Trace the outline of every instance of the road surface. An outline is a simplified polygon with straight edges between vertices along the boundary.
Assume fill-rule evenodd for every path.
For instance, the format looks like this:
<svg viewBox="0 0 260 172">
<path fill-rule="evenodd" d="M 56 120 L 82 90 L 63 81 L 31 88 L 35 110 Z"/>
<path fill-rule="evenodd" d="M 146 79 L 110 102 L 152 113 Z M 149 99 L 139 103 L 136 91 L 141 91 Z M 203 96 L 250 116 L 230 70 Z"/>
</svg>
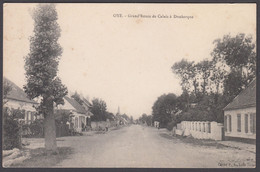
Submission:
<svg viewBox="0 0 260 172">
<path fill-rule="evenodd" d="M 158 130 L 155 128 L 145 127 L 138 125 L 133 125 L 128 127 L 124 127 L 120 129 L 111 131 L 105 134 L 95 134 L 91 136 L 70 137 L 58 138 L 58 146 L 68 146 L 73 147 L 74 153 L 67 159 L 56 165 L 56 167 L 74 167 L 78 168 L 91 167 L 119 167 L 126 168 L 124 167 L 147 168 L 203 168 L 205 167 L 210 168 L 223 167 L 220 165 L 226 165 L 234 160 L 238 160 L 255 157 L 255 154 L 241 150 L 226 148 L 219 149 L 215 147 L 196 146 L 191 144 L 184 143 L 178 139 L 171 139 L 166 137 L 165 130 Z M 234 163 L 230 165 L 239 165 L 244 168 L 243 164 L 238 164 Z"/>
</svg>

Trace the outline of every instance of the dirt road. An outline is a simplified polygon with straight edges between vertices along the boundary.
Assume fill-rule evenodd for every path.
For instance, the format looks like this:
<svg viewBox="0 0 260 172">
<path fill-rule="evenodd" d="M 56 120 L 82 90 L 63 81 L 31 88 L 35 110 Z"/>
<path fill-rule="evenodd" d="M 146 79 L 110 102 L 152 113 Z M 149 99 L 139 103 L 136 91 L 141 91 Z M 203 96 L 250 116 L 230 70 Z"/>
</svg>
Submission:
<svg viewBox="0 0 260 172">
<path fill-rule="evenodd" d="M 69 159 L 66 159 L 59 164 L 57 164 L 57 167 L 74 167 L 78 168 L 85 167 L 143 167 L 150 168 L 154 167 L 161 168 L 200 168 L 207 167 L 209 168 L 238 166 L 241 167 L 248 167 L 240 162 L 244 162 L 244 159 L 254 159 L 255 154 L 246 151 L 228 148 L 221 148 L 200 146 L 184 143 L 177 139 L 169 139 L 163 130 L 159 130 L 149 127 L 144 127 L 137 125 L 133 125 L 131 126 L 122 128 L 118 130 L 109 131 L 108 133 L 89 136 L 59 138 L 58 145 L 61 146 L 68 146 L 73 147 L 75 153 L 71 155 Z"/>
</svg>

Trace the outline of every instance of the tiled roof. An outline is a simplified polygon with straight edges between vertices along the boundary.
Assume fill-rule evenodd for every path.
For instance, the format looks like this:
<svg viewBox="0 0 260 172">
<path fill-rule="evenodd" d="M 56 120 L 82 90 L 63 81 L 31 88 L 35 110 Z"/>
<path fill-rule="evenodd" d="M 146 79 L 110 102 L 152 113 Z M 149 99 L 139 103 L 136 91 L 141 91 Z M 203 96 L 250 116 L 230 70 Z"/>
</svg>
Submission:
<svg viewBox="0 0 260 172">
<path fill-rule="evenodd" d="M 25 102 L 30 103 L 37 104 L 37 102 L 35 102 L 35 101 L 28 98 L 26 93 L 19 87 L 11 81 L 8 79 L 4 77 L 3 76 L 3 81 L 5 81 L 10 84 L 12 88 L 10 92 L 7 94 L 6 98 L 9 99 Z"/>
<path fill-rule="evenodd" d="M 80 105 L 77 101 L 72 98 L 70 98 L 66 96 L 64 98 L 75 108 L 77 112 L 82 114 L 86 114 L 87 112 L 84 108 L 84 107 Z"/>
<path fill-rule="evenodd" d="M 256 79 L 254 79 L 248 86 L 247 88 L 242 91 L 239 95 L 234 98 L 232 102 L 227 105 L 223 110 L 227 110 L 240 109 L 250 107 L 256 107 Z"/>
<path fill-rule="evenodd" d="M 88 101 L 88 100 L 83 97 L 83 100 L 86 105 L 90 107 L 93 105 Z"/>
</svg>

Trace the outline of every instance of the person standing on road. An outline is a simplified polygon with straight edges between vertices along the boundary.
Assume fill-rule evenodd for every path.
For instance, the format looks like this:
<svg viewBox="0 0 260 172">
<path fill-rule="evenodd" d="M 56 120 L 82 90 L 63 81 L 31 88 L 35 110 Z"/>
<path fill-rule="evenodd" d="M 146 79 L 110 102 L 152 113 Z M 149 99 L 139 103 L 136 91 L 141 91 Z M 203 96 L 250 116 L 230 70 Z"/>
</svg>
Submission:
<svg viewBox="0 0 260 172">
<path fill-rule="evenodd" d="M 106 133 L 108 130 L 109 124 L 110 123 L 106 122 L 106 128 L 105 126 L 106 129 Z"/>
</svg>

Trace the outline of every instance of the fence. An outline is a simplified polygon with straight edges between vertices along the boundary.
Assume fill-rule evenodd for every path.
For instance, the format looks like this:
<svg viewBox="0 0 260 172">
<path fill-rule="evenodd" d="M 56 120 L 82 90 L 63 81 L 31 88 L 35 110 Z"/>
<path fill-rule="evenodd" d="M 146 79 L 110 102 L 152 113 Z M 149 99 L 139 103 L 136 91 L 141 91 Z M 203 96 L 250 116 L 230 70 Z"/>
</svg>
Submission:
<svg viewBox="0 0 260 172">
<path fill-rule="evenodd" d="M 176 134 L 178 135 L 182 135 L 186 136 L 190 135 L 195 138 L 202 139 L 208 139 L 219 140 L 223 140 L 223 134 L 224 136 L 223 129 L 223 124 L 215 122 L 201 121 L 183 121 L 179 124 L 177 124 Z"/>
</svg>

